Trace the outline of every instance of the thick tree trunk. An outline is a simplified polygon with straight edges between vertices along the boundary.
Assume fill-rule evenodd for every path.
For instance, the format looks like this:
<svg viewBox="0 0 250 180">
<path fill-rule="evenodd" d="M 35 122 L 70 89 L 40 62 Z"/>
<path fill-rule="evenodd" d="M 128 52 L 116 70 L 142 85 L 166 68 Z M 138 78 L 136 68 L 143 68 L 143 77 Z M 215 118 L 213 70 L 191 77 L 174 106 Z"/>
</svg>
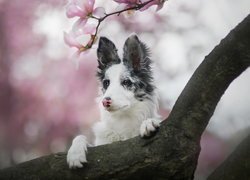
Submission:
<svg viewBox="0 0 250 180">
<path fill-rule="evenodd" d="M 218 102 L 230 83 L 244 71 L 250 64 L 250 15 L 233 30 L 230 33 L 205 59 L 195 72 L 178 99 L 170 115 L 162 124 L 158 133 L 150 139 L 142 139 L 138 137 L 122 142 L 118 142 L 107 145 L 89 148 L 88 161 L 84 168 L 76 170 L 69 170 L 65 158 L 66 153 L 59 153 L 43 157 L 8 168 L 0 171 L 0 179 L 104 179 L 171 179 L 175 180 L 180 179 L 193 179 L 200 150 L 200 138 L 210 119 Z"/>
</svg>

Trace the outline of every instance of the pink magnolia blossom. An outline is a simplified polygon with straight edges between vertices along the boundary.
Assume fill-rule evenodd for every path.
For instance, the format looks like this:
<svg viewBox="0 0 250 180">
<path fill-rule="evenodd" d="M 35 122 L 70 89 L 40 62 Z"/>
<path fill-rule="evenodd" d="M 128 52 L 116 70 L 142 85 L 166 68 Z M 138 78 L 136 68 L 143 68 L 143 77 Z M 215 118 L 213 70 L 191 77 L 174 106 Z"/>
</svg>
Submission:
<svg viewBox="0 0 250 180">
<path fill-rule="evenodd" d="M 80 68 L 79 67 L 80 60 L 84 58 L 82 57 L 85 57 L 90 51 L 90 47 L 93 46 L 91 45 L 95 43 L 97 38 L 93 35 L 90 35 L 90 37 L 88 37 L 88 41 L 85 46 L 81 46 L 81 48 L 80 48 L 72 55 L 72 59 L 75 65 L 76 69 Z"/>
<path fill-rule="evenodd" d="M 76 55 L 86 51 L 87 50 L 92 46 L 95 41 L 95 36 L 97 29 L 97 24 L 93 23 L 88 19 L 93 16 L 92 15 L 96 17 L 97 18 L 101 18 L 105 16 L 105 12 L 104 8 L 100 7 L 98 7 L 94 9 L 94 6 L 95 0 L 70 0 L 69 3 L 66 8 L 67 9 L 66 13 L 67 13 L 68 18 L 79 17 L 79 18 L 74 24 L 71 31 L 68 33 L 64 32 L 64 40 L 67 45 L 71 47 L 74 47 L 78 49 L 76 53 L 75 52 Z"/>
<path fill-rule="evenodd" d="M 85 20 L 87 21 L 83 21 L 82 19 L 79 19 L 79 20 L 75 22 L 73 26 L 72 31 L 75 35 L 77 38 L 77 36 L 81 36 L 85 34 L 91 35 L 95 34 L 96 30 L 97 24 L 94 24 L 89 21 Z"/>
<path fill-rule="evenodd" d="M 83 46 L 77 41 L 77 37 L 72 31 L 68 33 L 64 32 L 64 40 L 67 45 L 71 47 L 75 47 L 79 49 Z"/>
<path fill-rule="evenodd" d="M 98 17 L 96 18 L 101 18 L 105 16 L 106 14 L 105 9 L 102 7 L 98 7 L 96 8 L 95 8 L 93 12 L 93 16 Z"/>
<path fill-rule="evenodd" d="M 68 33 L 64 32 L 64 39 L 65 43 L 71 47 L 74 47 L 78 49 L 74 53 L 71 58 L 74 62 L 76 69 L 78 69 L 80 60 L 85 55 L 90 52 L 89 51 L 91 46 L 95 41 L 95 36 L 90 33 L 94 32 L 91 30 L 93 29 L 90 25 L 89 28 L 87 28 L 84 32 L 83 31 L 81 37 L 79 34 L 77 35 L 72 31 L 71 31 Z M 82 41 L 86 40 L 85 41 L 84 43 L 79 42 L 82 40 Z"/>
<path fill-rule="evenodd" d="M 66 7 L 66 14 L 68 18 L 72 18 L 77 16 L 81 18 L 85 18 L 91 14 L 92 14 L 94 7 L 95 0 L 69 0 L 69 2 L 67 6 Z"/>
<path fill-rule="evenodd" d="M 71 58 L 73 61 L 75 65 L 75 68 L 78 69 L 79 69 L 80 59 L 82 59 L 84 55 L 85 55 L 90 51 L 83 51 L 77 50 L 72 56 Z"/>
<path fill-rule="evenodd" d="M 87 24 L 83 30 L 82 29 L 83 33 L 87 34 L 92 35 L 95 33 L 96 29 L 96 25 L 92 24 Z"/>
<path fill-rule="evenodd" d="M 72 31 L 73 31 L 75 35 L 81 35 L 82 33 L 82 28 L 83 30 L 87 22 L 87 19 L 81 18 L 80 18 L 73 24 Z"/>
<path fill-rule="evenodd" d="M 87 50 L 91 46 L 92 42 L 94 42 L 93 38 L 96 31 L 96 25 L 86 23 L 85 26 L 80 27 L 80 25 L 76 23 L 75 25 L 69 33 L 64 32 L 64 40 L 65 42 L 68 46 L 77 48 L 79 51 L 80 52 Z"/>
</svg>

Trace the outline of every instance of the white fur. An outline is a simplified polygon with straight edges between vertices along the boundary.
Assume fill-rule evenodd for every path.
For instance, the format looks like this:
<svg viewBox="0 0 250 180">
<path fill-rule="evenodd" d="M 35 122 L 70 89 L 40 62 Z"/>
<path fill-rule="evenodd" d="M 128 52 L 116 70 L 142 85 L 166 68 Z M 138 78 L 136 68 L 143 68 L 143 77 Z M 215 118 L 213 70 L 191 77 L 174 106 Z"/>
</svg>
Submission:
<svg viewBox="0 0 250 180">
<path fill-rule="evenodd" d="M 87 148 L 87 144 L 88 144 L 85 136 L 81 135 L 80 135 L 76 137 L 75 137 L 69 150 L 67 156 L 67 162 L 70 168 L 80 168 L 84 166 L 81 164 L 87 162 L 86 157 Z"/>
<path fill-rule="evenodd" d="M 159 127 L 161 122 L 160 117 L 157 112 L 158 110 L 158 102 L 156 94 L 152 95 L 151 100 L 147 99 L 143 101 L 138 101 L 134 96 L 133 92 L 126 89 L 121 85 L 120 80 L 123 77 L 129 78 L 129 74 L 124 66 L 121 62 L 121 64 L 113 65 L 106 71 L 105 78 L 108 78 L 110 80 L 110 84 L 108 88 L 104 94 L 99 99 L 99 105 L 101 116 L 101 120 L 94 125 L 93 129 L 95 136 L 95 146 L 99 145 L 111 143 L 117 141 L 122 141 L 139 135 L 142 137 L 151 135 L 149 134 L 155 131 L 157 127 Z M 87 144 L 86 138 L 83 136 L 77 136 L 73 141 L 72 145 L 68 151 L 67 160 L 70 168 L 78 168 L 82 167 L 82 163 L 87 162 L 86 158 Z M 112 103 L 110 107 L 106 108 L 102 105 L 102 101 L 104 97 L 109 97 L 112 99 Z"/>
</svg>

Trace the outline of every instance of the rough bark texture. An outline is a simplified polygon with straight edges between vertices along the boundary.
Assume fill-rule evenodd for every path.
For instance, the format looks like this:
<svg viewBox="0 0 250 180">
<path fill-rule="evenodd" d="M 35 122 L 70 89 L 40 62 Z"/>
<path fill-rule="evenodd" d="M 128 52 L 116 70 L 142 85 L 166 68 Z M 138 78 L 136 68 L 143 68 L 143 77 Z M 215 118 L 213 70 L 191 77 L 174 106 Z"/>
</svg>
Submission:
<svg viewBox="0 0 250 180">
<path fill-rule="evenodd" d="M 134 179 L 170 179 L 174 180 L 181 179 L 192 179 L 195 171 L 200 150 L 200 138 L 210 119 L 218 102 L 230 83 L 244 71 L 250 64 L 250 14 L 246 19 L 233 30 L 230 33 L 204 60 L 195 72 L 178 99 L 172 111 L 167 120 L 163 122 L 158 133 L 150 139 L 142 139 L 138 137 L 125 141 L 97 147 L 89 148 L 88 161 L 84 168 L 76 170 L 69 170 L 65 158 L 66 153 L 60 153 L 46 156 L 5 169 L 0 171 L 0 179 L 100 179 Z"/>
</svg>

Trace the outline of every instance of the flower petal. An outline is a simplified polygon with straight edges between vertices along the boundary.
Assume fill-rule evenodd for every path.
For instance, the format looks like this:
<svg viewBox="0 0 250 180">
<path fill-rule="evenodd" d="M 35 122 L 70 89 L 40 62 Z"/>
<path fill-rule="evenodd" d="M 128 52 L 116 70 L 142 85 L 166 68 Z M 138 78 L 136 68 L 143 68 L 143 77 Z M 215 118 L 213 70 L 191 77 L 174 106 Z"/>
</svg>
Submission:
<svg viewBox="0 0 250 180">
<path fill-rule="evenodd" d="M 66 8 L 66 14 L 68 18 L 72 18 L 76 16 L 77 16 L 81 17 L 85 15 L 85 14 L 82 9 L 79 8 L 79 6 L 75 6 L 74 4 L 68 4 Z"/>
<path fill-rule="evenodd" d="M 91 35 L 95 34 L 96 29 L 96 25 L 92 24 L 86 24 L 85 28 L 84 26 L 83 28 L 83 32 L 86 34 L 91 34 Z"/>
<path fill-rule="evenodd" d="M 71 47 L 75 47 L 79 49 L 83 46 L 76 40 L 76 36 L 74 36 L 73 32 L 69 32 L 69 33 L 64 32 L 64 40 L 67 45 Z"/>
<path fill-rule="evenodd" d="M 76 69 L 79 69 L 80 61 L 84 59 L 86 59 L 86 54 L 87 56 L 90 52 L 90 49 L 86 49 L 82 50 L 78 50 L 72 54 L 71 58 L 74 64 Z"/>
<path fill-rule="evenodd" d="M 89 34 L 84 34 L 86 33 L 82 34 L 82 35 L 77 37 L 77 41 L 81 43 L 80 44 L 84 45 L 80 47 L 82 48 L 81 49 L 87 48 L 84 46 L 86 46 L 91 38 L 91 35 Z"/>
<path fill-rule="evenodd" d="M 106 14 L 105 9 L 102 7 L 98 7 L 94 9 L 93 14 L 95 17 L 101 18 L 105 16 Z"/>
<path fill-rule="evenodd" d="M 91 14 L 92 13 L 94 8 L 95 0 L 85 0 L 84 5 L 85 10 L 89 13 L 87 14 Z"/>
<path fill-rule="evenodd" d="M 83 29 L 87 22 L 87 19 L 83 18 L 79 18 L 73 25 L 72 30 L 76 36 L 78 36 L 84 33 L 83 30 Z"/>
</svg>

